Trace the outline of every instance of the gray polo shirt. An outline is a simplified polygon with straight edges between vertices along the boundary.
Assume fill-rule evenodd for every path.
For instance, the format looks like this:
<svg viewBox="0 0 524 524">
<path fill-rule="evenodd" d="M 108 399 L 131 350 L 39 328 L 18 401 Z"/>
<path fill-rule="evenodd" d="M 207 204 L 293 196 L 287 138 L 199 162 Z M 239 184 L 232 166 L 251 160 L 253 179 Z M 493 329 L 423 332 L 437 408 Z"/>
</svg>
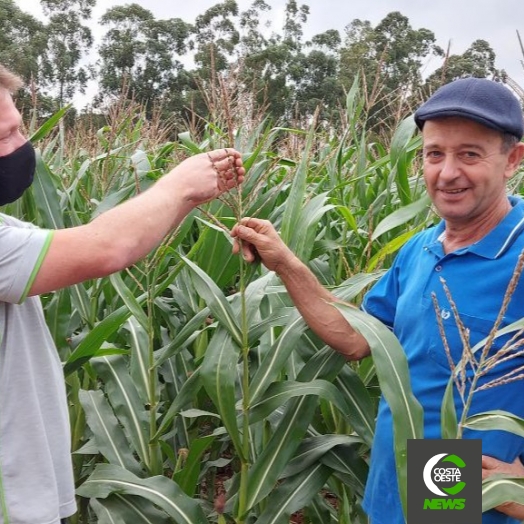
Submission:
<svg viewBox="0 0 524 524">
<path fill-rule="evenodd" d="M 26 297 L 51 241 L 52 232 L 41 230 L 0 213 L 0 474 L 0 524 L 59 524 L 60 519 L 72 515 L 76 510 L 70 448 L 70 429 L 64 379 L 61 363 L 45 321 L 39 297 Z M 7 510 L 8 518 L 4 514 Z"/>
</svg>

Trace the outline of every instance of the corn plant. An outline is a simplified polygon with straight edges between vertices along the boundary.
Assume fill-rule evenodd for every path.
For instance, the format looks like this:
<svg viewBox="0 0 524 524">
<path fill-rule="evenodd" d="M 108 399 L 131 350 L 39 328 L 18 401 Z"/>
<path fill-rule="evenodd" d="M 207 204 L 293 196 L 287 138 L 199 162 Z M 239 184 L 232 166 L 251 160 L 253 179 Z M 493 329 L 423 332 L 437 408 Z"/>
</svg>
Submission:
<svg viewBox="0 0 524 524">
<path fill-rule="evenodd" d="M 80 509 L 72 523 L 100 522 L 287 523 L 297 511 L 308 523 L 365 523 L 360 504 L 366 479 L 378 396 L 381 389 L 393 409 L 396 433 L 395 448 L 402 499 L 405 503 L 406 438 L 421 438 L 421 408 L 411 394 L 404 354 L 390 331 L 357 310 L 340 306 L 342 312 L 369 340 L 374 358 L 350 365 L 312 334 L 294 307 L 277 277 L 259 265 L 249 266 L 231 253 L 230 227 L 243 215 L 270 219 L 290 247 L 340 299 L 357 303 L 410 235 L 434 221 L 420 178 L 417 152 L 420 144 L 411 119 L 403 121 L 389 147 L 370 139 L 360 118 L 362 105 L 356 85 L 347 97 L 347 127 L 332 135 L 322 134 L 314 121 L 308 130 L 272 128 L 264 121 L 249 134 L 225 132 L 210 122 L 201 141 L 183 132 L 176 142 L 146 140 L 141 114 L 124 109 L 115 121 L 97 133 L 97 142 L 67 155 L 60 134 L 42 141 L 34 189 L 9 211 L 43 227 L 59 228 L 79 225 L 149 186 L 176 159 L 231 144 L 243 152 L 248 177 L 240 192 L 197 209 L 155 252 L 126 271 L 44 296 L 45 314 L 63 361 L 69 395 L 75 471 Z M 33 135 L 36 143 L 53 128 L 60 113 Z M 291 139 L 294 148 L 283 147 Z M 279 152 L 294 151 L 291 157 Z"/>
<path fill-rule="evenodd" d="M 498 410 L 472 414 L 471 409 L 474 396 L 481 391 L 524 379 L 524 369 L 519 359 L 522 355 L 524 324 L 522 318 L 506 326 L 501 327 L 510 302 L 516 293 L 524 266 L 524 254 L 521 254 L 506 290 L 499 311 L 488 336 L 472 345 L 467 327 L 460 316 L 452 295 L 444 279 L 442 284 L 463 344 L 461 359 L 455 364 L 448 344 L 437 298 L 433 296 L 436 318 L 451 369 L 451 375 L 442 404 L 441 415 L 443 438 L 462 439 L 466 429 L 481 431 L 505 431 L 524 437 L 524 419 L 506 411 Z M 507 501 L 521 502 L 524 489 L 524 479 L 497 475 L 483 481 L 483 511 L 487 511 Z M 456 395 L 460 398 L 461 412 L 459 419 L 456 410 Z M 515 364 L 509 369 L 508 362 Z"/>
<path fill-rule="evenodd" d="M 259 275 L 244 268 L 245 286 L 242 293 L 236 290 L 236 277 L 225 264 L 213 265 L 209 261 L 224 260 L 224 242 L 227 247 L 226 261 L 231 257 L 229 239 L 214 222 L 206 223 L 208 211 L 196 225 L 200 232 L 187 252 L 178 246 L 184 266 L 173 279 L 171 307 L 184 310 L 173 315 L 176 319 L 187 318 L 186 324 L 181 326 L 169 319 L 168 329 L 177 334 L 155 352 L 154 368 L 161 370 L 166 384 L 181 384 L 177 395 L 169 400 L 159 419 L 158 434 L 151 435 L 152 419 L 149 423 L 149 443 L 162 441 L 172 478 L 180 480 L 174 486 L 184 486 L 187 497 L 195 493 L 199 476 L 191 475 L 189 470 L 200 472 L 200 456 L 196 456 L 198 466 L 195 471 L 194 450 L 201 440 L 211 447 L 209 460 L 230 456 L 232 492 L 221 511 L 216 507 L 216 519 L 230 517 L 242 523 L 251 515 L 273 519 L 275 510 L 281 510 L 288 514 L 303 507 L 303 478 L 311 482 L 310 497 L 316 495 L 325 483 L 329 469 L 324 467 L 320 476 L 300 466 L 280 490 L 296 489 L 295 497 L 285 496 L 289 506 L 270 504 L 268 498 L 282 495 L 273 493 L 284 469 L 306 433 L 320 395 L 335 402 L 347 417 L 351 412 L 341 394 L 324 377 L 333 378 L 344 361 L 326 349 L 315 365 L 297 357 L 293 374 L 298 380 L 302 366 L 305 379 L 287 384 L 272 403 L 266 398 L 267 388 L 281 386 L 277 379 L 284 373 L 295 345 L 306 330 L 306 326 L 286 301 L 283 291 L 265 294 L 275 275 Z M 135 394 L 133 386 L 147 381 L 136 376 L 131 379 L 132 361 L 126 370 L 124 356 L 114 355 L 91 359 L 91 364 L 104 383 L 110 406 L 105 405 L 104 412 L 129 413 L 118 421 L 134 436 L 133 445 L 144 469 L 151 475 L 145 437 L 140 438 L 140 429 L 146 422 L 145 414 L 133 421 L 131 414 L 141 411 L 140 390 Z M 132 481 L 126 470 L 132 471 L 123 460 L 106 451 L 105 458 L 114 464 L 98 466 L 78 492 L 98 499 L 99 519 L 107 505 L 99 490 L 101 485 L 112 485 L 114 490 L 121 492 L 129 486 L 131 496 L 141 476 Z M 280 192 L 282 169 L 278 165 L 275 170 L 277 182 L 274 188 L 269 187 L 251 206 L 262 213 Z M 190 504 L 191 522 L 213 517 L 213 509 Z M 150 499 L 176 522 L 186 510 Z M 365 443 L 359 436 L 340 436 L 330 447 L 345 443 L 349 448 L 360 447 Z M 227 223 L 227 208 L 216 203 L 210 206 L 214 219 Z M 359 425 L 372 429 L 371 410 L 360 407 L 359 411 L 364 419 Z M 122 388 L 133 392 L 126 410 Z M 84 400 L 89 425 L 94 411 Z M 183 435 L 171 435 L 174 427 L 185 427 Z M 120 448 L 107 442 L 96 449 Z M 254 166 L 252 170 L 265 177 L 265 170 Z M 281 413 L 276 409 L 287 402 L 291 405 Z M 350 463 L 339 459 L 345 473 Z M 220 289 L 215 280 L 229 291 L 228 297 Z M 361 491 L 364 479 L 354 481 Z M 274 413 L 273 424 L 264 419 Z M 240 352 L 244 356 L 239 370 L 238 363 Z M 185 458 L 178 459 L 183 450 L 188 450 Z M 210 500 L 216 502 L 216 495 L 211 491 Z M 373 432 L 368 428 L 368 446 Z M 362 461 L 357 452 L 352 460 Z M 180 376 L 180 365 L 187 377 Z M 242 391 L 244 398 L 239 399 L 237 391 Z M 238 413 L 236 406 L 239 402 L 243 406 Z M 118 503 L 109 498 L 111 507 Z M 115 382 L 123 386 L 114 390 Z M 254 175 L 249 183 L 257 183 Z M 103 439 L 97 432 L 95 439 Z M 311 227 L 309 218 L 305 227 Z M 294 321 L 286 328 L 291 317 Z M 294 487 L 298 481 L 301 489 Z"/>
</svg>

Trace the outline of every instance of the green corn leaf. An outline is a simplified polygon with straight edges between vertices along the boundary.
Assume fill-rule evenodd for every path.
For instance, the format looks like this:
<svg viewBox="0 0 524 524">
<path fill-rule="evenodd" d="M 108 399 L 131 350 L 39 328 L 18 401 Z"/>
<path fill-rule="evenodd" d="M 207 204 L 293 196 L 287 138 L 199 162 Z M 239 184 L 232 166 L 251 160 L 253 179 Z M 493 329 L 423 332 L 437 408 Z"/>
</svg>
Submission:
<svg viewBox="0 0 524 524">
<path fill-rule="evenodd" d="M 514 415 L 512 413 L 499 410 L 495 410 L 476 414 L 468 417 L 467 416 L 464 427 L 474 430 L 486 431 L 497 430 L 509 432 L 524 438 L 524 419 Z"/>
<path fill-rule="evenodd" d="M 245 292 L 246 322 L 248 326 L 252 326 L 260 312 L 260 305 L 266 294 L 266 287 L 271 284 L 275 277 L 274 273 L 268 271 L 268 273 L 252 282 L 246 287 Z M 237 318 L 240 318 L 241 310 L 241 300 L 236 300 L 232 306 L 233 311 Z"/>
<path fill-rule="evenodd" d="M 289 322 L 264 358 L 261 365 L 257 370 L 250 384 L 250 397 L 253 402 L 257 402 L 265 391 L 278 375 L 285 365 L 288 360 L 291 353 L 294 349 L 300 338 L 306 329 L 306 324 L 302 317 L 295 311 L 291 317 Z"/>
<path fill-rule="evenodd" d="M 305 515 L 309 520 L 311 524 L 332 524 L 336 521 L 332 517 L 333 509 L 326 500 L 325 497 L 318 493 L 313 499 L 311 503 L 305 510 Z"/>
<path fill-rule="evenodd" d="M 128 524 L 132 522 L 134 524 L 171 524 L 168 516 L 166 513 L 155 508 L 152 502 L 135 496 L 114 494 L 105 499 L 91 499 L 90 504 L 98 518 L 98 524 Z"/>
<path fill-rule="evenodd" d="M 56 346 L 60 350 L 70 347 L 67 341 L 70 335 L 69 327 L 71 319 L 71 303 L 70 290 L 67 288 L 55 292 L 50 302 L 45 308 L 46 320 Z"/>
<path fill-rule="evenodd" d="M 109 276 L 109 279 L 115 290 L 122 299 L 125 305 L 126 305 L 142 327 L 146 332 L 149 328 L 149 325 L 147 317 L 143 310 L 139 301 L 125 283 L 120 273 L 115 273 Z"/>
<path fill-rule="evenodd" d="M 284 481 L 271 495 L 268 499 L 268 503 L 265 510 L 257 519 L 257 524 L 280 524 L 283 522 L 289 522 L 289 518 L 291 514 L 307 506 L 323 487 L 330 474 L 329 468 L 317 463 L 301 473 Z"/>
<path fill-rule="evenodd" d="M 412 237 L 420 230 L 424 227 L 422 225 L 402 233 L 390 241 L 379 250 L 369 261 L 366 268 L 366 271 L 370 272 L 374 270 L 378 264 L 382 262 L 388 255 L 395 253 Z"/>
<path fill-rule="evenodd" d="M 316 397 L 307 395 L 290 401 L 271 438 L 257 458 L 249 472 L 248 489 L 246 506 L 248 510 L 265 497 L 273 490 L 280 475 L 300 444 L 315 412 L 318 402 Z M 311 381 L 318 379 L 333 380 L 345 361 L 342 357 L 330 349 L 326 349 L 313 356 L 301 371 L 298 379 L 304 382 Z"/>
<path fill-rule="evenodd" d="M 249 474 L 247 502 L 247 509 L 251 508 L 270 493 L 274 489 L 282 471 L 295 452 L 307 430 L 316 409 L 317 401 L 314 397 L 307 396 L 291 401 L 276 430 L 267 445 L 258 456 Z"/>
<path fill-rule="evenodd" d="M 44 162 L 40 154 L 37 151 L 36 158 L 36 170 L 33 184 L 31 189 L 34 195 L 35 202 L 37 207 L 41 222 L 41 227 L 54 230 L 64 228 L 64 223 L 60 205 L 59 198 L 53 175 L 49 168 Z"/>
<path fill-rule="evenodd" d="M 380 278 L 384 271 L 378 271 L 373 273 L 361 273 L 354 275 L 340 284 L 337 288 L 333 290 L 333 294 L 338 298 L 349 303 L 351 301 L 363 291 L 371 284 Z"/>
<path fill-rule="evenodd" d="M 454 381 L 451 377 L 446 388 L 441 407 L 441 430 L 442 438 L 447 439 L 456 439 L 458 432 L 458 425 L 456 409 L 454 399 Z"/>
<path fill-rule="evenodd" d="M 298 220 L 301 215 L 301 210 L 305 199 L 306 193 L 308 170 L 309 155 L 315 135 L 315 127 L 311 126 L 302 154 L 300 162 L 296 169 L 293 179 L 289 195 L 287 199 L 280 233 L 285 243 L 294 251 L 295 246 L 291 243 Z"/>
<path fill-rule="evenodd" d="M 348 421 L 360 437 L 370 446 L 373 440 L 375 424 L 374 413 L 375 409 L 368 390 L 365 385 L 356 372 L 348 366 L 343 366 L 334 382 L 339 391 L 343 394 L 349 406 L 349 410 L 346 415 Z"/>
<path fill-rule="evenodd" d="M 293 476 L 301 472 L 305 469 L 319 461 L 336 446 L 356 446 L 361 447 L 362 441 L 359 437 L 346 435 L 321 435 L 319 436 L 307 438 L 302 441 L 296 453 L 293 458 L 287 465 L 281 476 L 283 478 Z"/>
<path fill-rule="evenodd" d="M 263 335 L 268 332 L 271 328 L 287 326 L 292 316 L 296 315 L 296 309 L 293 307 L 283 307 L 274 310 L 271 314 L 259 322 L 250 324 L 249 333 L 249 347 L 255 346 Z"/>
<path fill-rule="evenodd" d="M 271 385 L 260 400 L 251 406 L 250 411 L 250 423 L 254 423 L 265 418 L 279 407 L 289 401 L 289 399 L 299 396 L 315 395 L 325 399 L 331 402 L 345 415 L 349 413 L 349 407 L 344 397 L 332 383 L 322 380 L 312 380 L 314 381 L 302 382 L 288 381 L 275 383 Z"/>
<path fill-rule="evenodd" d="M 81 283 L 69 287 L 72 305 L 74 309 L 76 309 L 82 320 L 88 324 L 91 324 L 92 320 L 92 315 L 90 305 L 90 297 L 85 285 Z"/>
<path fill-rule="evenodd" d="M 188 496 L 194 497 L 198 487 L 199 477 L 201 472 L 202 462 L 202 457 L 206 450 L 209 448 L 216 438 L 215 436 L 201 437 L 203 438 L 194 439 L 191 443 L 184 467 L 173 476 L 173 479 Z"/>
<path fill-rule="evenodd" d="M 409 181 L 409 164 L 407 160 L 407 151 L 408 147 L 416 128 L 415 121 L 411 116 L 402 121 L 396 130 L 392 139 L 391 145 L 390 156 L 392 171 L 396 172 L 396 181 L 398 193 L 403 204 L 406 205 L 411 202 L 411 193 Z"/>
<path fill-rule="evenodd" d="M 134 383 L 129 374 L 124 357 L 116 355 L 96 358 L 92 359 L 92 365 L 105 385 L 105 392 L 117 417 L 134 449 L 144 464 L 149 468 L 150 460 L 148 431 L 149 421 L 148 416 Z"/>
<path fill-rule="evenodd" d="M 343 444 L 333 448 L 321 458 L 321 462 L 333 471 L 333 475 L 341 480 L 347 486 L 353 489 L 359 497 L 363 497 L 369 469 L 369 467 L 365 460 L 361 457 L 361 452 L 356 445 Z"/>
<path fill-rule="evenodd" d="M 105 498 L 114 493 L 139 496 L 152 502 L 166 513 L 178 524 L 209 524 L 197 500 L 192 499 L 183 493 L 178 485 L 166 477 L 158 476 L 142 479 L 115 465 L 99 464 L 93 473 L 80 487 L 76 492 L 82 497 Z"/>
<path fill-rule="evenodd" d="M 91 499 L 90 505 L 97 516 L 97 522 L 100 524 L 126 524 L 126 518 L 129 519 L 128 508 L 120 508 L 117 504 L 119 503 L 111 498 L 107 501 L 101 502 L 95 499 Z M 116 502 L 116 504 L 112 503 Z"/>
<path fill-rule="evenodd" d="M 360 117 L 363 107 L 363 100 L 360 95 L 360 91 L 359 87 L 360 83 L 360 75 L 358 72 L 355 77 L 352 85 L 346 96 L 346 113 L 349 120 L 353 129 L 360 123 Z"/>
<path fill-rule="evenodd" d="M 420 213 L 427 210 L 430 204 L 430 195 L 424 194 L 420 199 L 396 210 L 390 214 L 379 223 L 373 232 L 371 238 L 372 242 L 383 234 L 393 229 L 402 225 L 416 217 Z"/>
<path fill-rule="evenodd" d="M 516 502 L 521 504 L 524 499 L 524 479 L 520 477 L 517 478 L 498 475 L 494 475 L 482 481 L 482 511 L 485 512 L 498 506 L 506 502 Z"/>
<path fill-rule="evenodd" d="M 179 399 L 183 399 L 183 395 L 188 382 L 194 381 L 194 386 L 192 389 L 192 397 L 188 396 L 183 407 L 192 406 L 201 388 L 198 371 L 195 367 L 193 356 L 187 351 L 178 354 L 173 358 L 169 359 L 159 370 L 163 378 L 165 385 L 165 391 L 169 400 L 174 403 Z M 175 421 L 176 426 L 174 429 L 177 433 L 177 437 L 181 446 L 188 448 L 191 439 L 188 422 L 183 416 Z M 164 411 L 168 404 L 163 404 Z"/>
<path fill-rule="evenodd" d="M 237 344 L 242 345 L 242 335 L 236 319 L 234 316 L 231 306 L 224 295 L 210 277 L 195 264 L 185 257 L 181 257 L 191 270 L 195 287 L 198 293 L 206 302 L 211 312 L 217 319 L 223 327 L 227 329 Z"/>
<path fill-rule="evenodd" d="M 495 335 L 495 338 L 517 331 L 524 329 L 524 317 L 512 323 L 497 331 Z M 489 337 L 488 336 L 476 344 L 471 350 L 474 353 L 480 349 L 484 347 Z M 457 373 L 460 368 L 457 365 Z"/>
<path fill-rule="evenodd" d="M 156 361 L 155 365 L 158 367 L 175 355 L 202 332 L 202 327 L 206 320 L 210 314 L 210 309 L 206 307 L 191 318 L 176 334 L 173 340 L 163 348 L 158 351 L 158 355 L 156 355 Z"/>
<path fill-rule="evenodd" d="M 494 339 L 507 334 L 524 329 L 524 317 L 512 323 L 497 331 L 494 336 Z M 475 345 L 470 349 L 473 355 L 484 347 L 491 336 L 490 334 Z M 463 367 L 463 362 L 461 361 L 457 363 L 455 370 L 456 377 Z"/>
<path fill-rule="evenodd" d="M 190 132 L 183 132 L 178 134 L 178 137 L 180 141 L 188 150 L 194 154 L 198 154 L 202 152 L 202 150 L 191 138 Z"/>
<path fill-rule="evenodd" d="M 309 260 L 314 245 L 314 241 L 321 218 L 330 210 L 335 207 L 332 205 L 324 205 L 327 199 L 327 193 L 323 193 L 312 197 L 301 210 L 300 217 L 295 222 L 292 232 L 292 236 L 289 243 L 293 248 L 294 253 L 302 260 Z"/>
<path fill-rule="evenodd" d="M 62 119 L 72 106 L 72 104 L 68 104 L 59 110 L 55 113 L 49 118 L 33 133 L 29 139 L 31 142 L 35 143 L 43 139 L 49 135 L 53 131 L 60 120 Z"/>
<path fill-rule="evenodd" d="M 227 286 L 230 281 L 235 278 L 239 270 L 239 257 L 232 254 L 232 238 L 221 229 L 209 228 L 207 225 L 200 235 L 204 239 L 199 250 L 196 253 L 193 259 L 196 266 L 199 267 L 204 274 L 221 289 Z M 213 203 L 208 204 L 209 212 L 217 217 L 217 219 L 225 219 L 224 215 L 228 210 L 224 210 L 225 206 L 217 207 Z M 232 226 L 236 221 L 231 217 L 227 217 Z M 221 261 L 217 264 L 217 260 Z"/>
<path fill-rule="evenodd" d="M 200 376 L 203 386 L 213 402 L 221 418 L 223 424 L 226 428 L 239 456 L 243 458 L 243 449 L 237 422 L 237 415 L 235 407 L 237 375 L 237 365 L 239 357 L 239 347 L 235 345 L 229 332 L 222 327 L 218 327 L 211 339 L 200 368 Z"/>
<path fill-rule="evenodd" d="M 333 305 L 339 309 L 351 326 L 363 335 L 370 347 L 382 392 L 393 414 L 395 454 L 399 487 L 404 516 L 407 514 L 407 439 L 423 438 L 423 410 L 419 403 L 413 395 L 410 384 L 410 377 L 406 357 L 403 349 L 395 336 L 388 328 L 375 318 L 355 308 L 342 304 L 337 303 Z"/>
<path fill-rule="evenodd" d="M 130 310 L 127 306 L 123 306 L 114 311 L 96 325 L 82 341 L 69 357 L 64 367 L 64 373 L 66 377 L 71 374 L 96 355 L 103 343 L 116 331 L 120 328 L 131 314 Z M 138 301 L 145 300 L 146 296 L 145 294 L 139 298 Z"/>
<path fill-rule="evenodd" d="M 112 209 L 124 201 L 130 198 L 135 194 L 137 190 L 135 184 L 131 184 L 122 188 L 117 191 L 112 192 L 107 195 L 96 207 L 91 215 L 91 220 L 92 220 L 108 210 Z"/>
<path fill-rule="evenodd" d="M 138 475 L 142 473 L 140 466 L 134 457 L 130 450 L 128 441 L 119 423 L 101 390 L 92 391 L 81 390 L 79 393 L 79 398 L 86 415 L 87 422 L 92 432 L 95 443 L 98 449 L 110 463 L 118 465 Z"/>
<path fill-rule="evenodd" d="M 341 214 L 345 221 L 353 232 L 358 232 L 358 227 L 357 222 L 350 208 L 346 206 L 337 205 L 333 207 Z"/>
<path fill-rule="evenodd" d="M 162 421 L 156 434 L 152 440 L 156 440 L 163 434 L 168 430 L 177 414 L 194 400 L 202 385 L 200 374 L 200 367 L 191 374 L 191 375 L 183 384 L 171 405 L 163 417 Z"/>
<path fill-rule="evenodd" d="M 130 363 L 130 373 L 134 383 L 144 404 L 149 403 L 150 387 L 149 362 L 149 339 L 147 331 L 136 319 L 136 317 L 130 317 L 124 326 L 128 331 L 130 335 L 130 346 L 131 350 Z"/>
</svg>

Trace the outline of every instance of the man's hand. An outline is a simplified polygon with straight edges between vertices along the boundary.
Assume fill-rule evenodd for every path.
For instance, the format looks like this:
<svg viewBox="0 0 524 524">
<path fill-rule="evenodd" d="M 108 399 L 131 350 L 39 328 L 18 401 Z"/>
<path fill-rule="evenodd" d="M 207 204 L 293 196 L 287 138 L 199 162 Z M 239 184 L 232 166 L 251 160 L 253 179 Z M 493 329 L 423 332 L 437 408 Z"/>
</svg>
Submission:
<svg viewBox="0 0 524 524">
<path fill-rule="evenodd" d="M 280 269 L 285 268 L 287 264 L 293 260 L 295 256 L 282 240 L 273 226 L 269 221 L 253 218 L 243 218 L 238 224 L 234 226 L 231 232 L 231 236 L 235 239 L 233 247 L 233 253 L 238 253 L 242 250 L 242 255 L 245 260 L 249 262 L 253 262 L 259 257 L 264 265 L 269 269 L 278 273 Z"/>
<path fill-rule="evenodd" d="M 233 148 L 226 148 L 196 155 L 185 160 L 174 168 L 164 178 L 171 183 L 175 194 L 182 197 L 182 201 L 190 207 L 195 207 L 216 198 L 225 192 L 237 186 L 243 182 L 245 174 L 240 153 Z"/>
<path fill-rule="evenodd" d="M 507 463 L 491 457 L 483 455 L 482 458 L 482 478 L 483 480 L 495 474 L 503 474 L 518 477 L 524 477 L 524 466 L 518 456 L 513 463 Z M 499 511 L 511 517 L 522 520 L 524 519 L 524 505 L 513 502 L 509 502 L 495 508 Z"/>
</svg>

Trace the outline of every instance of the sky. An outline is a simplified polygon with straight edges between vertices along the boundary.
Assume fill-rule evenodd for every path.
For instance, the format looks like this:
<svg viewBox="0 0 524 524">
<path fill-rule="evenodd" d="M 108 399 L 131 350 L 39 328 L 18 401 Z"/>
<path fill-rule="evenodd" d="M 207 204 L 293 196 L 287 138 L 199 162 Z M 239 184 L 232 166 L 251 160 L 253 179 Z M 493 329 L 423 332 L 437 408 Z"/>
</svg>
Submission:
<svg viewBox="0 0 524 524">
<path fill-rule="evenodd" d="M 491 45 L 496 54 L 496 67 L 505 70 L 520 86 L 524 86 L 524 59 L 517 35 L 517 30 L 524 41 L 524 0 L 437 0 L 430 2 L 422 0 L 299 0 L 299 4 L 307 4 L 311 11 L 304 29 L 305 39 L 329 29 L 337 29 L 343 34 L 344 28 L 355 19 L 368 20 L 375 27 L 389 12 L 398 11 L 408 18 L 413 29 L 427 28 L 433 32 L 439 45 L 445 50 L 451 43 L 450 54 L 462 54 L 476 39 L 484 39 Z M 97 5 L 93 11 L 95 48 L 103 31 L 97 30 L 96 23 L 102 14 L 112 6 L 136 3 L 151 11 L 157 19 L 178 18 L 191 23 L 208 8 L 220 2 L 220 0 L 194 0 L 190 1 L 172 0 L 97 0 Z M 272 26 L 275 30 L 281 27 L 286 0 L 265 0 L 272 7 L 271 14 Z M 39 18 L 43 17 L 39 0 L 14 0 L 21 8 Z M 440 60 L 434 59 L 423 65 L 426 73 L 430 72 L 441 65 Z M 253 0 L 236 0 L 241 11 L 249 7 Z"/>
</svg>

